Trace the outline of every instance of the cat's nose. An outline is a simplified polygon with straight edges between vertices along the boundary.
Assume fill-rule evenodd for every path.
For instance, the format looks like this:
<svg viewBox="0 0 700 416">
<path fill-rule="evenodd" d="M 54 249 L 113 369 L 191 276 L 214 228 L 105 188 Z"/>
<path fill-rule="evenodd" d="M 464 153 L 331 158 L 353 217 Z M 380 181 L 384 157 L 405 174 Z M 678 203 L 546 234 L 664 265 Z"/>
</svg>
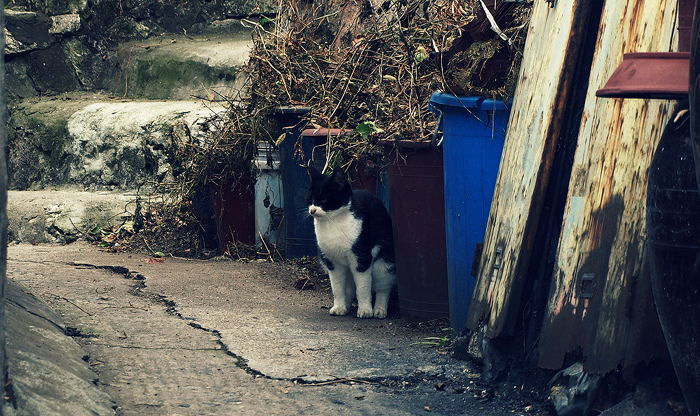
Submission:
<svg viewBox="0 0 700 416">
<path fill-rule="evenodd" d="M 313 207 L 310 207 L 309 210 L 310 214 L 313 215 L 316 213 L 317 209 Z"/>
</svg>

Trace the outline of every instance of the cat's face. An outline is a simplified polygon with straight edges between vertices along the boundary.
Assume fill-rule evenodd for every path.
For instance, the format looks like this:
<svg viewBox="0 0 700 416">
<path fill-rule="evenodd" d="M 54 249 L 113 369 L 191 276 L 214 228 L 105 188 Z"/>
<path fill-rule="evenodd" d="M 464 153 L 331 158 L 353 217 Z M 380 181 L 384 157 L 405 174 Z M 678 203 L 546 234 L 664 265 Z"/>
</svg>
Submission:
<svg viewBox="0 0 700 416">
<path fill-rule="evenodd" d="M 315 218 L 323 218 L 328 216 L 339 209 L 346 206 L 349 202 L 352 194 L 351 185 L 347 182 L 344 171 L 339 167 L 335 168 L 331 176 L 325 175 L 320 172 L 315 167 L 310 166 L 308 170 L 311 177 L 311 185 L 308 200 L 308 213 Z"/>
</svg>

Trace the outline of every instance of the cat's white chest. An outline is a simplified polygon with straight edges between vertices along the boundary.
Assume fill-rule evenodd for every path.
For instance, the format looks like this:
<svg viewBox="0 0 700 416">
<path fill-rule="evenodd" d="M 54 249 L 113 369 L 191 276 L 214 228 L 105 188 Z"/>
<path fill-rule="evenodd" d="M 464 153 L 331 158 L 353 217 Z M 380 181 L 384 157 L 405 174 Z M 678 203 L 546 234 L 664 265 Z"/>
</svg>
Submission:
<svg viewBox="0 0 700 416">
<path fill-rule="evenodd" d="M 351 250 L 361 231 L 362 224 L 360 219 L 356 218 L 350 211 L 345 211 L 340 213 L 332 218 L 315 218 L 314 222 L 317 241 L 320 249 L 329 260 L 349 264 L 352 254 Z"/>
</svg>

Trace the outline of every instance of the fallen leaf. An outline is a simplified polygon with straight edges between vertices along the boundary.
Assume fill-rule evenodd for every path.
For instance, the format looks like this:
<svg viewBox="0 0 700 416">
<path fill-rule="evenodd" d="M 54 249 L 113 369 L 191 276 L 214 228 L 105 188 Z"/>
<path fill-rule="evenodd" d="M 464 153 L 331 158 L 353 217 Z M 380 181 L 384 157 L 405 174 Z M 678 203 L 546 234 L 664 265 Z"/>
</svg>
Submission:
<svg viewBox="0 0 700 416">
<path fill-rule="evenodd" d="M 284 394 L 288 394 L 290 392 L 283 387 L 280 387 L 280 391 Z"/>
<path fill-rule="evenodd" d="M 424 409 L 426 412 L 430 412 L 431 410 L 429 406 L 425 406 Z"/>
<path fill-rule="evenodd" d="M 122 230 L 124 230 L 132 234 L 134 233 L 134 222 L 132 221 L 127 221 L 115 231 L 115 233 L 119 233 Z"/>
<path fill-rule="evenodd" d="M 355 127 L 354 131 L 361 135 L 366 141 L 372 133 L 382 133 L 383 129 L 377 127 L 373 121 L 366 121 L 361 123 L 356 127 Z"/>
<path fill-rule="evenodd" d="M 416 49 L 414 53 L 414 58 L 418 63 L 422 62 L 428 58 L 429 54 L 426 48 L 421 45 L 417 48 Z"/>
<path fill-rule="evenodd" d="M 151 257 L 144 260 L 145 262 L 149 264 L 156 263 L 163 263 L 167 260 L 164 258 L 155 258 Z"/>
</svg>

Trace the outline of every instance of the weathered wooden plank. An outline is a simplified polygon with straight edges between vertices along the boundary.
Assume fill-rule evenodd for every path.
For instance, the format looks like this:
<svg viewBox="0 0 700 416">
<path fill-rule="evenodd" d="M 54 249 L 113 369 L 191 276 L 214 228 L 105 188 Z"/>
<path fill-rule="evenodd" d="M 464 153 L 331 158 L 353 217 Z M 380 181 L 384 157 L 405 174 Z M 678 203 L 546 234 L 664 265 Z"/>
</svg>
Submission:
<svg viewBox="0 0 700 416">
<path fill-rule="evenodd" d="M 484 253 L 480 264 L 479 273 L 467 320 L 467 326 L 473 329 L 481 325 L 486 325 L 485 335 L 495 337 L 515 321 L 507 316 L 517 309 L 522 285 L 527 267 L 541 208 L 542 194 L 546 188 L 557 139 L 560 132 L 563 113 L 572 82 L 572 76 L 583 29 L 590 6 L 590 0 L 558 1 L 552 8 L 546 0 L 537 0 L 533 8 L 518 87 L 515 96 L 485 239 Z"/>
<path fill-rule="evenodd" d="M 677 41 L 675 0 L 664 2 L 640 2 L 631 0 L 626 2 L 605 2 L 590 78 L 589 89 L 582 119 L 555 268 L 550 289 L 550 297 L 539 345 L 539 365 L 545 368 L 556 369 L 561 367 L 568 352 L 579 351 L 585 359 L 587 372 L 605 373 L 629 361 L 625 355 L 638 348 L 630 343 L 630 329 L 634 319 L 655 319 L 647 313 L 651 306 L 648 297 L 650 283 L 648 273 L 643 272 L 646 186 L 647 171 L 668 112 L 668 103 L 660 100 L 629 100 L 597 98 L 594 91 L 602 87 L 627 52 L 670 52 Z M 634 303 L 634 292 L 647 295 L 647 301 Z"/>
</svg>

